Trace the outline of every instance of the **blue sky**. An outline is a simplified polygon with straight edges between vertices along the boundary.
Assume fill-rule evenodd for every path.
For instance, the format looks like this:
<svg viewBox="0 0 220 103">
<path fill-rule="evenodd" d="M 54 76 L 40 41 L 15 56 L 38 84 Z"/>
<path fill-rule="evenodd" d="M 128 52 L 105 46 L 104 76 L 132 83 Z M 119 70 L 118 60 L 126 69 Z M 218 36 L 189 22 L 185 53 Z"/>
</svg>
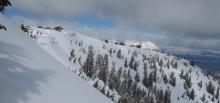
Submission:
<svg viewBox="0 0 220 103">
<path fill-rule="evenodd" d="M 29 14 L 25 12 L 15 8 L 16 7 L 8 7 L 6 11 L 5 12 L 5 16 L 10 18 L 11 17 L 16 16 L 20 16 L 26 18 L 31 18 L 33 17 Z"/>
</svg>

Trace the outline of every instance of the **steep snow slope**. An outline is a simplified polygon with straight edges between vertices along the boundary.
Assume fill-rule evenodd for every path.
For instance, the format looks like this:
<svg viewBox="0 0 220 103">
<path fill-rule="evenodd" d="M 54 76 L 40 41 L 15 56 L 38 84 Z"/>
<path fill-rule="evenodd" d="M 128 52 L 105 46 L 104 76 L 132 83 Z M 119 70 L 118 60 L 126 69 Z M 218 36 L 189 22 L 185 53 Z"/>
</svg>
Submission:
<svg viewBox="0 0 220 103">
<path fill-rule="evenodd" d="M 17 29 L 13 30 L 9 25 L 8 28 L 8 32 L 0 31 L 0 103 L 103 103 L 103 102 L 107 103 L 111 103 L 111 100 L 107 98 L 95 89 L 90 86 L 84 81 L 71 71 L 64 65 L 55 59 L 41 48 L 40 49 L 39 45 L 28 37 L 26 35 L 24 32 L 21 32 L 19 27 L 17 24 Z"/>
<path fill-rule="evenodd" d="M 103 93 L 117 102 L 119 99 L 125 96 L 130 98 L 125 98 L 132 101 L 137 99 L 134 95 L 127 95 L 131 91 L 136 93 L 138 88 L 142 90 L 138 91 L 144 92 L 143 95 L 137 100 L 146 101 L 165 101 L 164 92 L 165 94 L 167 103 L 191 103 L 202 102 L 215 103 L 219 101 L 219 96 L 217 92 L 219 85 L 217 80 L 215 80 L 210 76 L 204 72 L 197 66 L 184 59 L 154 51 L 150 50 L 140 49 L 126 46 L 116 45 L 112 43 L 108 43 L 82 35 L 76 32 L 68 31 L 64 31 L 60 32 L 53 30 L 44 29 L 40 29 L 35 27 L 29 27 L 28 35 L 35 40 L 38 44 L 59 61 L 66 66 L 76 73 L 84 79 L 88 81 L 91 86 L 98 81 L 98 85 L 97 89 L 101 90 Z M 99 55 L 108 55 L 108 74 L 111 74 L 112 70 L 114 70 L 113 75 L 121 69 L 125 76 L 119 75 L 118 81 L 122 84 L 117 88 L 110 89 L 111 82 L 110 84 L 111 77 L 108 77 L 106 85 L 94 72 L 95 77 L 91 79 L 87 78 L 85 71 L 81 68 L 86 64 L 86 60 L 88 53 L 88 49 L 91 45 L 93 47 L 94 59 Z M 143 81 L 145 77 L 144 72 L 146 75 L 147 80 L 152 80 L 149 78 L 153 78 L 153 82 L 149 82 L 149 87 L 143 84 L 142 80 Z M 208 92 L 207 89 L 209 84 L 215 87 L 212 92 Z M 138 73 L 140 76 L 140 81 L 136 81 L 135 77 Z M 131 80 L 131 86 L 130 90 L 126 81 L 128 81 Z M 129 66 L 125 66 L 126 60 Z M 125 81 L 126 87 L 123 87 L 123 85 Z M 199 86 L 200 80 L 202 87 Z M 201 99 L 204 95 L 205 100 Z M 123 88 L 129 89 L 124 91 Z M 143 71 L 147 70 L 147 74 Z M 132 58 L 134 59 L 132 63 Z M 72 57 L 70 56 L 72 53 Z M 93 69 L 97 69 L 96 67 Z M 136 87 L 134 86 L 136 83 Z"/>
</svg>

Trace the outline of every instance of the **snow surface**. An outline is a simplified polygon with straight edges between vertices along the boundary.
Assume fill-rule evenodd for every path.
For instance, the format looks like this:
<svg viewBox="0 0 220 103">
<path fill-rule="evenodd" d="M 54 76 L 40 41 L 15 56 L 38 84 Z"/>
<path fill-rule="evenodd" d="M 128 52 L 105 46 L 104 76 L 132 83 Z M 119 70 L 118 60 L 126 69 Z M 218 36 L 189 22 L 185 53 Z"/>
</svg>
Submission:
<svg viewBox="0 0 220 103">
<path fill-rule="evenodd" d="M 68 68 L 65 64 L 55 59 L 44 50 L 35 42 L 23 32 L 20 29 L 18 25 L 17 26 L 16 30 L 9 27 L 7 32 L 3 31 L 0 31 L 0 103 L 111 103 L 112 101 L 106 97 L 75 74 L 70 70 Z M 61 57 L 65 57 L 65 55 L 58 55 Z"/>
</svg>

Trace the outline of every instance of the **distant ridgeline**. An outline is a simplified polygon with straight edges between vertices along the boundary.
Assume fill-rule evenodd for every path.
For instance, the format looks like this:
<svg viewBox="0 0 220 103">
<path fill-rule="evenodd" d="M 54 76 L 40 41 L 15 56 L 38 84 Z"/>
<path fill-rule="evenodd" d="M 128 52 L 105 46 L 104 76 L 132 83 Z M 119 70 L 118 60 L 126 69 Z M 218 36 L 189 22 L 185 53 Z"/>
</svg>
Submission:
<svg viewBox="0 0 220 103">
<path fill-rule="evenodd" d="M 47 26 L 45 27 L 41 26 L 37 26 L 37 28 L 46 29 L 51 30 L 55 30 L 60 32 L 64 29 L 62 28 L 64 27 L 60 26 L 51 27 Z M 30 28 L 30 26 L 24 26 L 24 24 L 21 25 L 21 30 L 25 32 L 28 32 L 28 28 Z"/>
</svg>

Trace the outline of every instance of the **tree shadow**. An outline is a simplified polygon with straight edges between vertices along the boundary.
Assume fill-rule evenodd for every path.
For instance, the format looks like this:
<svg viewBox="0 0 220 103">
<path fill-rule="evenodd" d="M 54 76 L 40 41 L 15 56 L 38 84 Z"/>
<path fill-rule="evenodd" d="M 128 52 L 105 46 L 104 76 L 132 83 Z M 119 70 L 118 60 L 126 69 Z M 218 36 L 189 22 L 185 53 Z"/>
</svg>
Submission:
<svg viewBox="0 0 220 103">
<path fill-rule="evenodd" d="M 24 49 L 14 46 L 16 45 L 7 44 L 3 42 L 0 41 L 0 88 L 0 103 L 18 103 L 19 101 L 26 102 L 27 102 L 29 98 L 27 94 L 29 93 L 40 94 L 39 85 L 39 83 L 44 82 L 44 83 L 48 81 L 47 80 L 48 76 L 52 73 L 49 71 L 35 70 L 28 67 L 18 62 L 19 57 L 23 58 L 25 57 L 25 53 Z"/>
</svg>

